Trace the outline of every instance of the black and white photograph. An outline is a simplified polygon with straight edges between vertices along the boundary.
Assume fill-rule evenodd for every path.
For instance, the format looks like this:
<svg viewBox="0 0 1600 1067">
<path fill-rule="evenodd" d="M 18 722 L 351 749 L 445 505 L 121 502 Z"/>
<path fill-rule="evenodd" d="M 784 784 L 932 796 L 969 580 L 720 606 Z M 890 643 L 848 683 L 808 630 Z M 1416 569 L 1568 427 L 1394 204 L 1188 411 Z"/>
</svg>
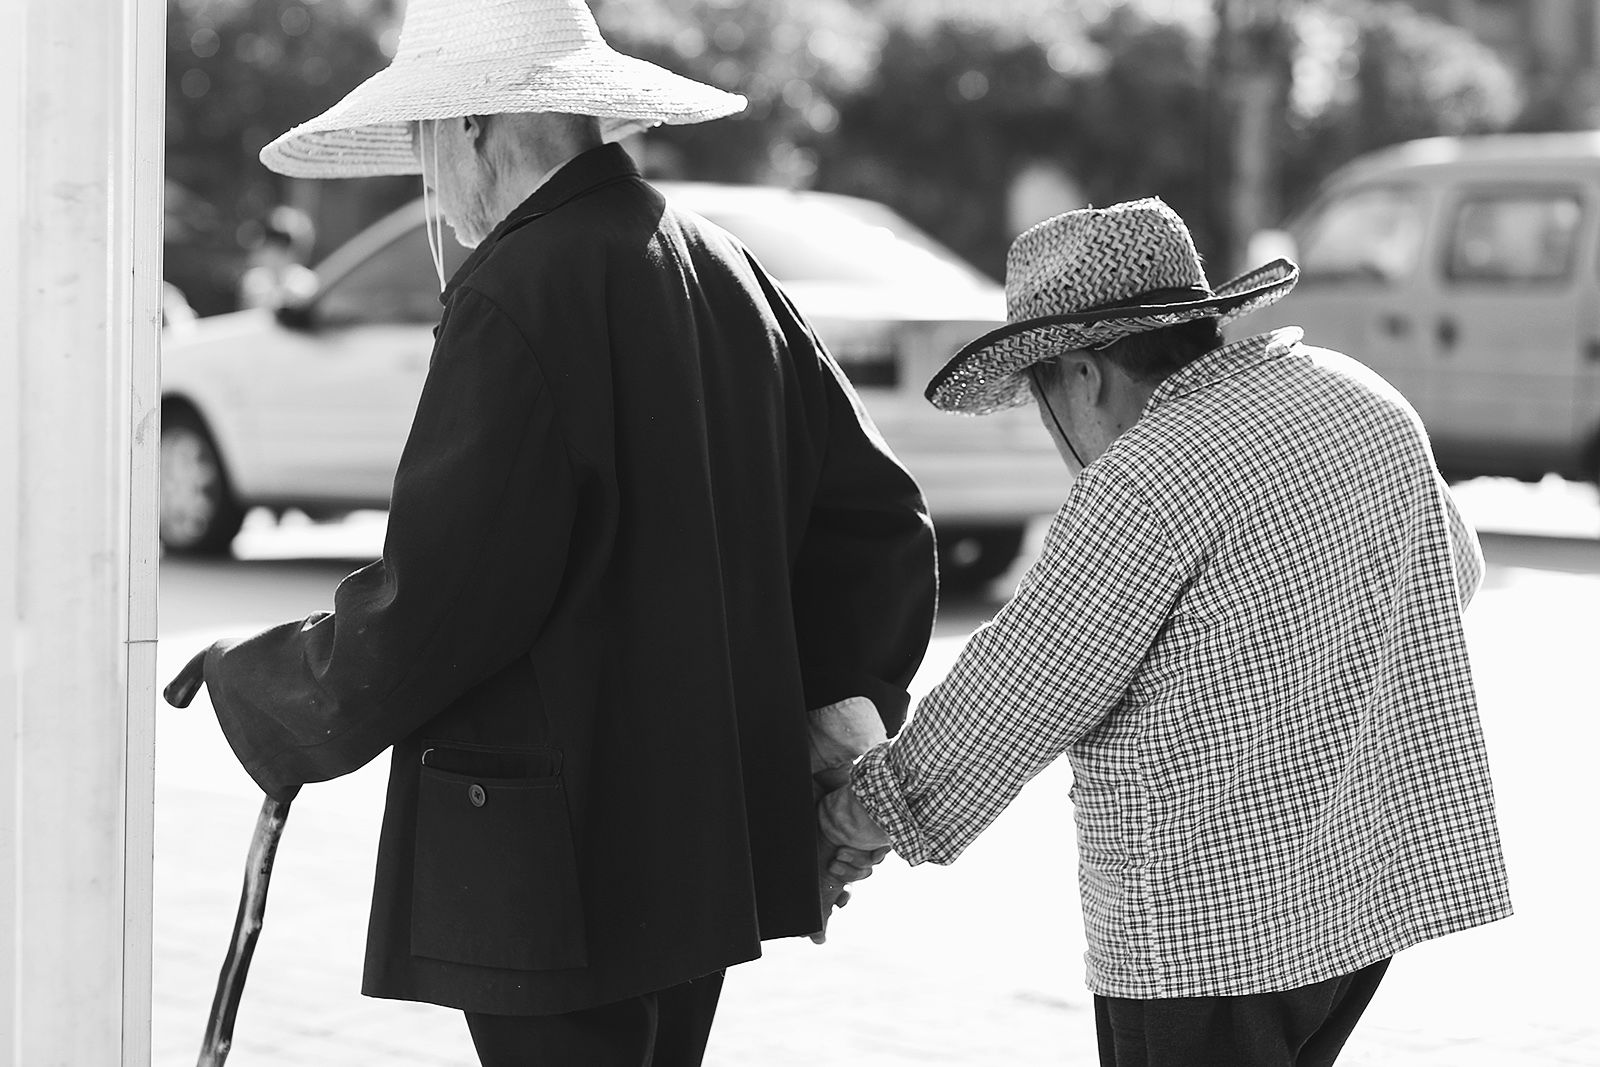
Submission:
<svg viewBox="0 0 1600 1067">
<path fill-rule="evenodd" d="M 1592 1067 L 1600 1063 L 1600 926 L 1591 871 L 1600 680 L 1600 4 L 1565 0 L 7 0 L 0 85 L 0 776 L 0 1067 Z"/>
</svg>

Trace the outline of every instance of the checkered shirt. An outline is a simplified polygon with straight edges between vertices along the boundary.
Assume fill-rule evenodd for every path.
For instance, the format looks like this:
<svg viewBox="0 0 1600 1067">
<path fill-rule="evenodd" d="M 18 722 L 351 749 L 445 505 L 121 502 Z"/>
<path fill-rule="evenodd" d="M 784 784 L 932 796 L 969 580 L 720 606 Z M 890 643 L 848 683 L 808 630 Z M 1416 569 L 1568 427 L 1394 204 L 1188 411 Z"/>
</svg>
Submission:
<svg viewBox="0 0 1600 1067">
<path fill-rule="evenodd" d="M 1350 973 L 1423 940 L 1504 917 L 1511 911 L 1461 614 L 1482 578 L 1482 554 L 1438 474 L 1419 417 L 1386 382 L 1348 357 L 1303 345 L 1297 328 L 1240 340 L 1208 354 L 1160 384 L 1137 422 L 1075 480 L 1037 559 L 1009 604 L 971 637 L 947 678 L 924 698 L 900 736 L 860 759 L 852 788 L 908 862 L 951 863 L 1038 771 L 1064 752 L 1072 763 L 1089 989 L 1104 995 L 1139 998 L 1248 994 L 1292 988 Z"/>
</svg>

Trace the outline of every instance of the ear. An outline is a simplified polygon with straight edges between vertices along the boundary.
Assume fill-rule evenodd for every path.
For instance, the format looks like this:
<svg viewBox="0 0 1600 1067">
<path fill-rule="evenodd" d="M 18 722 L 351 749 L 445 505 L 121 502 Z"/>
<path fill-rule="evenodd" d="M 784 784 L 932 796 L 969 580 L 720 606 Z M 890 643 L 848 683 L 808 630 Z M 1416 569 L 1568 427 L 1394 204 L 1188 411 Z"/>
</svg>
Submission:
<svg viewBox="0 0 1600 1067">
<path fill-rule="evenodd" d="M 488 129 L 487 116 L 478 116 L 470 115 L 460 118 L 462 131 L 469 145 L 476 150 L 481 152 L 485 147 Z"/>
<path fill-rule="evenodd" d="M 1083 388 L 1085 397 L 1092 406 L 1102 406 L 1109 401 L 1109 386 L 1106 369 L 1102 364 L 1102 358 L 1092 354 L 1086 354 L 1080 359 L 1076 360 L 1072 375 L 1074 385 Z"/>
</svg>

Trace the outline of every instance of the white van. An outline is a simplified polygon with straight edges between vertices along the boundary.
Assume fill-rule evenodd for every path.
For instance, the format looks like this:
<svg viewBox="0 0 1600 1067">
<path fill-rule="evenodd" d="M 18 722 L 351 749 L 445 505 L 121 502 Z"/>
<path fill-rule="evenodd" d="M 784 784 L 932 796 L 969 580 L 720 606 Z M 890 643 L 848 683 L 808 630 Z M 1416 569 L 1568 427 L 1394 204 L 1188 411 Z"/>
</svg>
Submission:
<svg viewBox="0 0 1600 1067">
<path fill-rule="evenodd" d="M 1292 324 L 1305 327 L 1308 343 L 1340 350 L 1377 370 L 1409 398 L 1428 428 L 1441 469 L 1452 479 L 1496 474 L 1535 481 L 1547 473 L 1600 481 L 1600 132 L 1429 139 L 1399 145 L 1358 159 L 1331 176 L 1309 208 L 1289 223 L 1285 249 L 1301 265 L 1301 283 L 1282 302 L 1241 322 L 1251 332 Z"/>
</svg>

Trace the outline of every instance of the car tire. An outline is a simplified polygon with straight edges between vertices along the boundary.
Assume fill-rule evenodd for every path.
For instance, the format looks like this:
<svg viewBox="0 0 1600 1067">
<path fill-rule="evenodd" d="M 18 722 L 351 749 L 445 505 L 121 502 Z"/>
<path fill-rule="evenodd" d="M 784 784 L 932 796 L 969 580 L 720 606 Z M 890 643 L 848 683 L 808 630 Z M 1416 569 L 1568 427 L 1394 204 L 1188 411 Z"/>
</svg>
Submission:
<svg viewBox="0 0 1600 1067">
<path fill-rule="evenodd" d="M 233 494 L 223 459 L 201 416 L 187 408 L 167 408 L 163 413 L 160 447 L 161 484 L 160 495 L 160 539 L 167 552 L 183 555 L 214 556 L 226 555 L 243 522 L 245 512 Z"/>
<path fill-rule="evenodd" d="M 1020 552 L 1025 530 L 1021 525 L 993 526 L 954 525 L 938 529 L 938 560 L 941 587 L 947 591 L 971 591 L 999 577 L 1008 570 Z"/>
</svg>

